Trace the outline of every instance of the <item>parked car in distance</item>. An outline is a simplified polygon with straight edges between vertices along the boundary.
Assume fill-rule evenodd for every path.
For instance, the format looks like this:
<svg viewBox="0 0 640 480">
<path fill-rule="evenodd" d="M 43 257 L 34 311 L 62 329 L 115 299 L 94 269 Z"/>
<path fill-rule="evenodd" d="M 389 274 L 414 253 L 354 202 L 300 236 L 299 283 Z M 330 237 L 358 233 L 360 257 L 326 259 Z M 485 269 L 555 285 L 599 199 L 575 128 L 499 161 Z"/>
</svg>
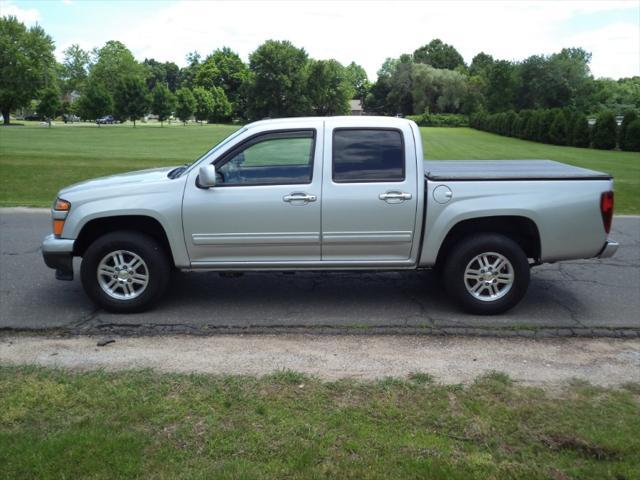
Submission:
<svg viewBox="0 0 640 480">
<path fill-rule="evenodd" d="M 37 114 L 31 114 L 24 117 L 24 120 L 29 121 L 43 121 L 44 119 L 45 118 L 41 115 Z"/>
<path fill-rule="evenodd" d="M 112 115 L 108 115 L 97 119 L 96 122 L 98 124 L 111 124 L 115 123 L 114 119 Z"/>
<path fill-rule="evenodd" d="M 86 181 L 60 190 L 52 209 L 53 233 L 44 240 L 42 250 L 45 262 L 62 280 L 73 280 L 72 258 L 82 257 L 80 275 L 85 292 L 98 305 L 113 312 L 134 312 L 149 308 L 164 296 L 173 269 L 231 272 L 259 271 L 406 270 L 437 268 L 450 295 L 464 309 L 475 314 L 497 314 L 512 308 L 523 298 L 530 282 L 530 268 L 543 263 L 614 255 L 619 244 L 608 239 L 613 213 L 613 182 L 610 175 L 546 160 L 454 161 L 424 161 L 420 130 L 414 122 L 397 118 L 356 116 L 262 120 L 242 127 L 194 162 L 178 167 L 147 170 Z"/>
<path fill-rule="evenodd" d="M 81 120 L 79 116 L 74 114 L 64 114 L 63 113 L 62 118 L 65 124 L 66 123 L 70 122 L 71 123 L 78 122 Z"/>
</svg>

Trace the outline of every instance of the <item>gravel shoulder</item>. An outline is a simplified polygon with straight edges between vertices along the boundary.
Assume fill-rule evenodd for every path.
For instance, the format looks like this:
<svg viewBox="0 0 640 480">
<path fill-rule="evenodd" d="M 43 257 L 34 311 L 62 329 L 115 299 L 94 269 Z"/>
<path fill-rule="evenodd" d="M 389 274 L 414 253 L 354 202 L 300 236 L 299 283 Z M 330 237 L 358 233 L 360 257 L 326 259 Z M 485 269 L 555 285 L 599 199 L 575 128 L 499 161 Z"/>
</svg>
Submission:
<svg viewBox="0 0 640 480">
<path fill-rule="evenodd" d="M 109 370 L 151 369 L 163 372 L 251 375 L 260 376 L 285 368 L 331 381 L 343 378 L 370 380 L 391 376 L 404 377 L 413 372 L 429 373 L 436 381 L 447 384 L 468 383 L 479 376 L 491 371 L 505 372 L 515 380 L 524 384 L 551 388 L 575 378 L 586 380 L 596 385 L 611 387 L 630 382 L 640 382 L 640 340 L 567 338 L 562 339 L 480 338 L 412 336 L 400 335 L 221 335 L 205 337 L 182 336 L 128 337 L 110 337 L 114 342 L 102 347 L 96 345 L 105 338 L 86 336 L 61 338 L 37 336 L 0 336 L 0 364 L 19 365 L 31 364 L 75 370 L 104 369 Z"/>
</svg>

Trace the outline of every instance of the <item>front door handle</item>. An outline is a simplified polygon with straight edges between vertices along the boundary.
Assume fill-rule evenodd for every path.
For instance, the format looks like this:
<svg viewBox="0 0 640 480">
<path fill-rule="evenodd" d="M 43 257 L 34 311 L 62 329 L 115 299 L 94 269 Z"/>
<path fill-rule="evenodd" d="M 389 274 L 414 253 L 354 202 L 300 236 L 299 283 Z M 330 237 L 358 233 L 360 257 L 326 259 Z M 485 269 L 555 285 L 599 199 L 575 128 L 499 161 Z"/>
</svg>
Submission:
<svg viewBox="0 0 640 480">
<path fill-rule="evenodd" d="M 301 192 L 294 192 L 284 196 L 283 199 L 284 202 L 292 203 L 293 202 L 302 202 L 306 203 L 310 202 L 314 202 L 318 199 L 316 195 L 309 195 L 305 193 Z"/>
<path fill-rule="evenodd" d="M 388 203 L 397 203 L 412 199 L 412 194 L 404 192 L 396 191 L 389 191 L 379 195 L 379 199 L 387 202 Z"/>
</svg>

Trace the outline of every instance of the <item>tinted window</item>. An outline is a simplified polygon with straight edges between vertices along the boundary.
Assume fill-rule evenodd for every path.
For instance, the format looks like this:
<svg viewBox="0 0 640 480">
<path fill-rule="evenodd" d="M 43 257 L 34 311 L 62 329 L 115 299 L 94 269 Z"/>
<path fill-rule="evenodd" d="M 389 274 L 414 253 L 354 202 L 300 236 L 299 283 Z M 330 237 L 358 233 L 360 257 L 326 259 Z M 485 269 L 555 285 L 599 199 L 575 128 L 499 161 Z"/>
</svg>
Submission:
<svg viewBox="0 0 640 480">
<path fill-rule="evenodd" d="M 247 145 L 233 152 L 221 162 L 222 166 L 218 167 L 218 185 L 258 185 L 281 184 L 303 184 L 311 182 L 312 173 L 314 137 L 312 130 L 311 131 L 292 132 L 269 134 L 250 140 Z"/>
<path fill-rule="evenodd" d="M 359 129 L 335 129 L 333 136 L 333 181 L 338 182 L 366 182 L 389 181 L 404 181 L 404 150 L 401 132 L 394 130 Z"/>
</svg>

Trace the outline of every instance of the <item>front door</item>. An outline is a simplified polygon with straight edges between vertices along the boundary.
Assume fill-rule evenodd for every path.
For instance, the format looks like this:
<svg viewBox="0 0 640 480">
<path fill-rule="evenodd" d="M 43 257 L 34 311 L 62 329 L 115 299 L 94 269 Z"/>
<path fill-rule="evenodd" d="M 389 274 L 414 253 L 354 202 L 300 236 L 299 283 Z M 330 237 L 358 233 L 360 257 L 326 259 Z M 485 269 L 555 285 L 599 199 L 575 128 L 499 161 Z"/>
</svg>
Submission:
<svg viewBox="0 0 640 480">
<path fill-rule="evenodd" d="M 418 176 L 416 170 L 415 145 L 409 125 L 396 129 L 368 128 L 325 128 L 323 201 L 322 206 L 322 260 L 329 261 L 403 262 L 410 258 L 415 228 L 418 190 L 417 186 Z"/>
<path fill-rule="evenodd" d="M 320 260 L 321 165 L 319 132 L 314 129 L 263 132 L 250 137 L 214 162 L 218 175 L 216 186 L 206 189 L 197 187 L 197 172 L 193 172 L 186 187 L 183 204 L 183 222 L 185 240 L 192 264 L 203 266 L 225 262 L 240 262 L 244 265 L 255 264 L 279 264 L 288 262 Z"/>
</svg>

